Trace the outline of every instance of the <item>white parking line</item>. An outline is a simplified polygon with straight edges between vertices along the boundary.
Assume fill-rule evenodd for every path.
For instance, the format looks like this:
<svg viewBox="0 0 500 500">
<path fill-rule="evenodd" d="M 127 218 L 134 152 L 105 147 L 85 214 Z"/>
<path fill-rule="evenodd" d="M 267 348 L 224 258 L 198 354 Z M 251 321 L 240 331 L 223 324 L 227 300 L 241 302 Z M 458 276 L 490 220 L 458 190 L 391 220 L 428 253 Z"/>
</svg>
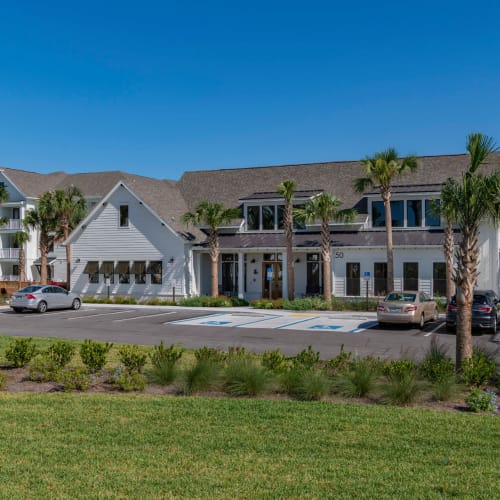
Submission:
<svg viewBox="0 0 500 500">
<path fill-rule="evenodd" d="M 113 322 L 118 322 L 134 320 L 143 318 L 147 318 L 157 316 L 168 315 L 172 314 L 176 314 L 175 310 L 171 312 L 159 313 L 155 314 L 145 315 L 128 318 L 121 319 L 117 320 L 113 320 Z"/>
<path fill-rule="evenodd" d="M 74 320 L 83 319 L 91 317 L 105 316 L 106 315 L 120 314 L 133 312 L 133 310 L 125 310 L 123 311 L 118 311 L 114 312 L 106 313 L 95 314 L 82 316 L 70 318 L 66 318 L 69 320 Z"/>
<path fill-rule="evenodd" d="M 444 323 L 445 322 L 440 322 L 439 325 L 434 328 L 423 336 L 427 337 L 431 335 L 437 331 Z"/>
<path fill-rule="evenodd" d="M 16 314 L 16 317 L 29 317 L 46 318 L 51 317 L 55 315 L 62 314 L 67 314 L 72 312 L 71 310 L 65 309 L 67 310 L 63 310 L 56 312 L 52 311 L 54 310 L 49 310 L 47 313 L 43 314 L 39 314 L 34 311 L 32 313 L 28 313 Z M 1 313 L 6 314 L 10 314 L 13 312 L 11 311 L 4 311 Z M 94 309 L 84 309 L 87 311 L 96 310 Z"/>
</svg>

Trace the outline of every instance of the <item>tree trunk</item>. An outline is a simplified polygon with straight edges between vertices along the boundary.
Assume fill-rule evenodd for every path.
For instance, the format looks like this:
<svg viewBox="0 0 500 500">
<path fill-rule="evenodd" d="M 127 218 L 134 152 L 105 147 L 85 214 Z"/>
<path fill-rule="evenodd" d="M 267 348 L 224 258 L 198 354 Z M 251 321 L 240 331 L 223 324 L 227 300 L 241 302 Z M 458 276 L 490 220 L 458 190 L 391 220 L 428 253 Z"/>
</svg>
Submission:
<svg viewBox="0 0 500 500">
<path fill-rule="evenodd" d="M 323 272 L 323 293 L 325 301 L 331 301 L 332 297 L 331 278 L 331 263 L 330 240 L 330 232 L 329 230 L 328 221 L 322 221 L 322 231 L 321 235 L 322 243 Z"/>
<path fill-rule="evenodd" d="M 463 360 L 472 357 L 472 333 L 471 328 L 472 316 L 473 291 L 477 282 L 478 274 L 478 228 L 473 226 L 462 228 L 462 238 L 457 251 L 457 269 L 456 273 L 457 295 L 456 357 L 456 370 L 460 370 Z"/>
<path fill-rule="evenodd" d="M 216 230 L 212 230 L 209 236 L 209 245 L 211 261 L 211 293 L 212 297 L 216 297 L 219 295 L 218 282 L 218 270 L 219 250 L 219 246 L 217 234 Z"/>
<path fill-rule="evenodd" d="M 387 262 L 387 293 L 394 291 L 394 276 L 393 253 L 392 222 L 391 205 L 390 207 L 391 193 L 386 191 L 382 193 L 382 198 L 384 202 L 385 213 L 386 231 Z"/>
<path fill-rule="evenodd" d="M 19 280 L 21 283 L 25 281 L 25 259 L 24 244 L 21 244 L 19 248 Z"/>
<path fill-rule="evenodd" d="M 453 264 L 454 242 L 453 230 L 451 225 L 452 224 L 448 222 L 445 229 L 444 250 L 446 265 L 446 296 L 447 304 L 449 304 L 453 295 L 455 294 L 455 284 L 453 274 Z"/>
<path fill-rule="evenodd" d="M 49 246 L 50 241 L 48 235 L 43 232 L 40 235 L 40 245 L 41 267 L 40 278 L 41 284 L 47 284 L 47 258 Z"/>
<path fill-rule="evenodd" d="M 285 208 L 285 222 L 284 220 L 285 228 L 286 247 L 287 265 L 287 291 L 289 300 L 294 300 L 294 292 L 295 288 L 294 283 L 294 272 L 293 249 L 293 219 L 292 206 L 289 202 Z"/>
</svg>

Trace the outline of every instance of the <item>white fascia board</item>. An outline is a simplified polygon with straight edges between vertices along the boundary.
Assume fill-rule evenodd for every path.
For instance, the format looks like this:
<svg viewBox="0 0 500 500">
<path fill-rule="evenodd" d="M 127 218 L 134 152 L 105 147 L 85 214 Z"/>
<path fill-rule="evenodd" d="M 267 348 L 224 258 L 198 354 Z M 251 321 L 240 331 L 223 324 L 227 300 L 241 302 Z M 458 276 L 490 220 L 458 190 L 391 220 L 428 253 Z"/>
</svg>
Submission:
<svg viewBox="0 0 500 500">
<path fill-rule="evenodd" d="M 72 243 L 78 232 L 90 222 L 94 216 L 103 205 L 108 202 L 115 192 L 121 187 L 125 189 L 152 215 L 165 227 L 172 232 L 175 236 L 180 237 L 176 231 L 165 221 L 146 203 L 130 188 L 122 181 L 119 181 L 96 205 L 72 232 L 66 240 L 61 243 L 62 247 Z"/>
</svg>

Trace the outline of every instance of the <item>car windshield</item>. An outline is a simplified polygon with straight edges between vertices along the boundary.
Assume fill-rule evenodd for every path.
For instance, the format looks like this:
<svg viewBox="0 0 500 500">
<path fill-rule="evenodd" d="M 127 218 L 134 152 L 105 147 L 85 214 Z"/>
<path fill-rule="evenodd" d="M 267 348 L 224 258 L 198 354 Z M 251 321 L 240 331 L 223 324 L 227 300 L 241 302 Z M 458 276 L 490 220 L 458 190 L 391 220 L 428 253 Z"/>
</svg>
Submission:
<svg viewBox="0 0 500 500">
<path fill-rule="evenodd" d="M 416 294 L 404 293 L 390 293 L 385 299 L 385 301 L 402 302 L 414 302 L 416 298 Z"/>
<path fill-rule="evenodd" d="M 44 287 L 40 286 L 37 286 L 33 285 L 32 286 L 28 286 L 18 291 L 20 293 L 32 293 L 37 291 Z"/>
</svg>

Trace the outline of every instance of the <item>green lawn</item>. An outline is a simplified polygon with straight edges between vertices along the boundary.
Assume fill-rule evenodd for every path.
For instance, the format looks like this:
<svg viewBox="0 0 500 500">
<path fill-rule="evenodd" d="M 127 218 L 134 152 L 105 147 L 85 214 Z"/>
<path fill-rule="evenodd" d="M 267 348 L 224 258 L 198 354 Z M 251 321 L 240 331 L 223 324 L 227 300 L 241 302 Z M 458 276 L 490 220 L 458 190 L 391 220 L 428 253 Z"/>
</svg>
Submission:
<svg viewBox="0 0 500 500">
<path fill-rule="evenodd" d="M 473 498 L 500 498 L 500 419 L 494 416 L 363 405 L 239 399 L 127 396 L 80 394 L 0 394 L 0 497 L 128 497 L 249 498 L 306 497 L 435 498 L 443 496 L 457 496 Z"/>
</svg>

